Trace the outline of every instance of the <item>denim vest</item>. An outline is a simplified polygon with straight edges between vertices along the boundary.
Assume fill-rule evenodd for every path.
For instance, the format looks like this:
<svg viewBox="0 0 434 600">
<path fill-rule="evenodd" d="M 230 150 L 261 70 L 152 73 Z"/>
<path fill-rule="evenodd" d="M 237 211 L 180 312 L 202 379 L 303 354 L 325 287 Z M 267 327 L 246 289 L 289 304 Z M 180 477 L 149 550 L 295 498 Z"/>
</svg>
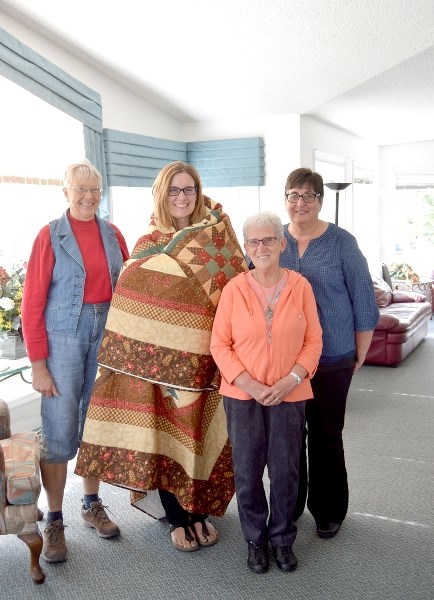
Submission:
<svg viewBox="0 0 434 600">
<path fill-rule="evenodd" d="M 45 313 L 46 329 L 48 333 L 59 333 L 75 336 L 79 318 L 83 303 L 86 274 L 82 257 L 66 212 L 60 218 L 49 222 L 51 241 L 55 259 L 51 283 L 48 293 Z M 94 215 L 99 228 L 107 260 L 113 292 L 123 264 L 123 256 L 114 230 L 110 224 Z M 100 268 L 107 268 L 103 264 Z"/>
</svg>

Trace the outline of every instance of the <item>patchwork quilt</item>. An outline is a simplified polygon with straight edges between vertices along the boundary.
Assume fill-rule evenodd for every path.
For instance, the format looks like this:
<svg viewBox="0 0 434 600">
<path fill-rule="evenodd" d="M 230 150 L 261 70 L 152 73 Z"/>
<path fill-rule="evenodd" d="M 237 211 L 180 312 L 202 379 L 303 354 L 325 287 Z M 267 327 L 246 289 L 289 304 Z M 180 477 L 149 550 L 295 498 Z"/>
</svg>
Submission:
<svg viewBox="0 0 434 600">
<path fill-rule="evenodd" d="M 84 477 L 100 479 L 132 490 L 132 503 L 138 507 L 146 489 L 165 489 L 175 494 L 183 507 L 190 512 L 223 515 L 234 492 L 231 453 L 222 401 L 218 392 L 219 374 L 209 349 L 213 319 L 222 289 L 230 279 L 247 268 L 241 249 L 230 222 L 220 205 L 205 196 L 207 214 L 203 220 L 180 231 L 161 232 L 152 219 L 147 233 L 137 242 L 130 260 L 126 262 L 113 296 L 99 356 L 100 368 L 87 415 L 83 439 L 77 460 L 76 473 Z"/>
</svg>

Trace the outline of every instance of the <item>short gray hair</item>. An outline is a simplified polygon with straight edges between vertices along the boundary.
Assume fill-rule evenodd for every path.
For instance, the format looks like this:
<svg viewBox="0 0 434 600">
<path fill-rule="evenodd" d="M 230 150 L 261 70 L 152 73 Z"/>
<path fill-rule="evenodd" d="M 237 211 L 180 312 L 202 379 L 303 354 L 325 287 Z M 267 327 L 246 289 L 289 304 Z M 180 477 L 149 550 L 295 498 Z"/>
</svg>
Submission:
<svg viewBox="0 0 434 600">
<path fill-rule="evenodd" d="M 243 225 L 243 233 L 244 241 L 248 240 L 247 239 L 247 234 L 250 227 L 264 227 L 271 226 L 274 230 L 276 237 L 280 238 L 284 238 L 284 230 L 282 222 L 278 215 L 270 211 L 265 212 L 259 212 L 253 215 L 248 217 L 245 221 Z"/>
</svg>

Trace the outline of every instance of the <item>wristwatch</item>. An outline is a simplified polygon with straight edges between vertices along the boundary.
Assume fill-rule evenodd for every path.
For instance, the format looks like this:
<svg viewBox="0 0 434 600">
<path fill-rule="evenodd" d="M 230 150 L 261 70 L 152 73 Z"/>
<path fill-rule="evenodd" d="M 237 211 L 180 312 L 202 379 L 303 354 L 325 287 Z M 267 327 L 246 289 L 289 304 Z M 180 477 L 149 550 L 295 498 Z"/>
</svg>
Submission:
<svg viewBox="0 0 434 600">
<path fill-rule="evenodd" d="M 292 371 L 289 374 L 293 376 L 296 381 L 297 384 L 300 384 L 302 380 L 302 379 L 299 375 Z"/>
</svg>

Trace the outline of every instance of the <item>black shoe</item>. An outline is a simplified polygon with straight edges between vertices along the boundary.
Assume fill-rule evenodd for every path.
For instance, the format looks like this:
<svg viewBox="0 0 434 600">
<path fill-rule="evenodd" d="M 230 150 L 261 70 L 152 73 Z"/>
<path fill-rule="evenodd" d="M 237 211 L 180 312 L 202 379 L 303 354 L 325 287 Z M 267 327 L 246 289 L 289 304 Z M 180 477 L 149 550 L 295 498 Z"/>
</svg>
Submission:
<svg viewBox="0 0 434 600">
<path fill-rule="evenodd" d="M 329 539 L 335 537 L 340 530 L 341 524 L 335 523 L 328 522 L 324 523 L 317 523 L 317 532 L 319 537 L 325 539 Z"/>
<path fill-rule="evenodd" d="M 252 572 L 257 573 L 264 573 L 269 569 L 268 545 L 256 545 L 252 542 L 249 542 L 248 547 L 248 559 L 247 563 L 248 567 Z"/>
<path fill-rule="evenodd" d="M 272 552 L 273 556 L 276 561 L 277 566 L 281 571 L 288 572 L 295 570 L 297 566 L 297 559 L 295 555 L 292 550 L 291 546 L 284 546 L 278 547 L 272 546 Z"/>
</svg>

